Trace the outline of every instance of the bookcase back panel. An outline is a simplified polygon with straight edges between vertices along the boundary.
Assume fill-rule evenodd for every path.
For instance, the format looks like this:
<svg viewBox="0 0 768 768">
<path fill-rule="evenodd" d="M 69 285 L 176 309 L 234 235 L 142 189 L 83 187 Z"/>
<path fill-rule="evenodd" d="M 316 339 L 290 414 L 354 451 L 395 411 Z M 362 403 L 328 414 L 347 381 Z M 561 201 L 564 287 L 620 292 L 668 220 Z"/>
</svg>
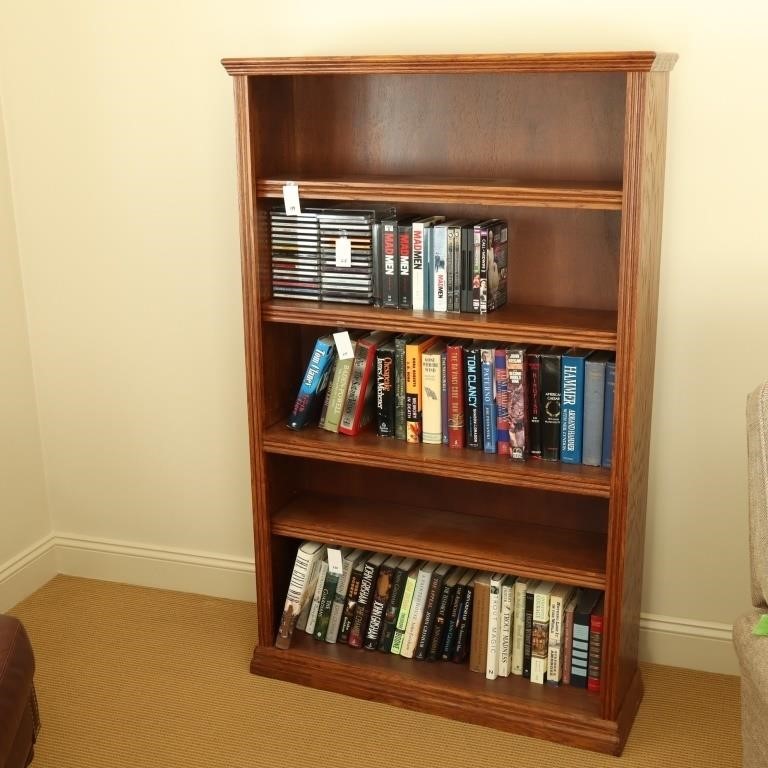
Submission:
<svg viewBox="0 0 768 768">
<path fill-rule="evenodd" d="M 293 459 L 284 456 L 296 469 L 284 475 L 295 478 L 297 492 L 316 494 L 342 494 L 346 497 L 364 500 L 373 498 L 378 502 L 449 511 L 466 515 L 498 519 L 500 524 L 517 522 L 602 533 L 607 532 L 608 500 L 604 499 L 519 488 L 511 488 L 464 480 L 365 467 L 351 466 L 314 459 Z"/>
<path fill-rule="evenodd" d="M 298 76 L 294 78 L 293 107 L 296 165 L 279 170 L 300 175 L 399 174 L 561 180 L 617 181 L 621 179 L 626 76 L 618 73 L 589 74 L 573 73 L 552 77 L 545 74 L 393 75 L 326 75 Z M 279 125 L 269 129 L 276 143 L 284 142 Z"/>
</svg>

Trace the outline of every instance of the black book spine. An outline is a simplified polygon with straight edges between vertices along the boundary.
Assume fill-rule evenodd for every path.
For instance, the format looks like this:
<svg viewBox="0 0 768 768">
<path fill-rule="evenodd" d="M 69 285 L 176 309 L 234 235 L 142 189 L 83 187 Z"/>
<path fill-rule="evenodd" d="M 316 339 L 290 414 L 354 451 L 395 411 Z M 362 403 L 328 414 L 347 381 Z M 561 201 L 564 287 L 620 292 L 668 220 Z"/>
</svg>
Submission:
<svg viewBox="0 0 768 768">
<path fill-rule="evenodd" d="M 461 296 L 460 309 L 462 313 L 471 312 L 472 296 L 472 258 L 473 226 L 464 226 L 461 230 Z"/>
<path fill-rule="evenodd" d="M 351 575 L 344 607 L 338 638 L 338 643 L 347 643 L 353 620 L 359 594 L 363 570 L 362 566 L 353 570 Z"/>
<path fill-rule="evenodd" d="M 542 459 L 556 462 L 559 458 L 559 453 L 561 434 L 561 357 L 560 353 L 550 352 L 542 352 L 540 358 L 541 381 L 542 427 Z"/>
<path fill-rule="evenodd" d="M 434 572 L 431 577 L 418 644 L 414 655 L 416 659 L 426 659 L 436 619 L 443 580 L 444 577 Z"/>
<path fill-rule="evenodd" d="M 371 607 L 369 620 L 367 624 L 363 646 L 366 650 L 377 650 L 382 632 L 386 607 L 390 597 L 395 570 L 391 565 L 383 564 L 379 569 L 373 589 L 374 595 Z"/>
<path fill-rule="evenodd" d="M 452 595 L 455 593 L 455 586 L 451 587 L 443 583 L 440 592 L 437 612 L 427 655 L 427 660 L 434 661 L 440 658 L 444 639 L 447 631 L 447 625 L 449 617 L 449 612 Z"/>
<path fill-rule="evenodd" d="M 397 249 L 397 221 L 388 220 L 380 223 L 381 237 L 381 253 L 383 261 L 382 288 L 382 307 L 397 307 L 399 299 L 398 294 Z"/>
<path fill-rule="evenodd" d="M 483 425 L 481 372 L 481 354 L 479 348 L 470 346 L 465 349 L 464 359 L 465 377 L 465 406 L 466 442 L 467 448 L 483 450 Z"/>
<path fill-rule="evenodd" d="M 351 647 L 362 648 L 367 629 L 372 607 L 374 596 L 373 592 L 379 567 L 369 561 L 365 563 L 362 575 L 357 602 L 354 609 L 351 628 L 349 632 L 348 643 Z"/>
<path fill-rule="evenodd" d="M 486 314 L 488 309 L 488 285 L 489 281 L 488 266 L 488 241 L 489 237 L 487 228 L 482 228 L 480 236 L 480 261 L 479 284 L 479 310 L 480 314 Z"/>
<path fill-rule="evenodd" d="M 446 661 L 451 659 L 455 649 L 458 630 L 461 617 L 461 613 L 466 592 L 466 585 L 458 584 L 452 594 L 446 628 L 441 651 L 441 659 Z"/>
<path fill-rule="evenodd" d="M 542 407 L 541 392 L 541 355 L 536 352 L 528 353 L 527 367 L 528 381 L 528 436 L 530 447 L 530 456 L 536 458 L 542 458 L 542 426 L 541 411 Z"/>
<path fill-rule="evenodd" d="M 397 439 L 406 440 L 406 406 L 405 387 L 406 379 L 405 362 L 407 342 L 408 338 L 404 336 L 400 336 L 395 339 L 395 375 L 394 379 L 395 395 L 395 435 Z"/>
<path fill-rule="evenodd" d="M 376 391 L 377 429 L 378 435 L 384 437 L 395 437 L 395 354 L 393 345 L 385 345 L 378 348 L 376 354 Z"/>
<path fill-rule="evenodd" d="M 469 655 L 471 636 L 471 622 L 474 592 L 474 588 L 471 584 L 467 586 L 464 600 L 461 608 L 455 647 L 452 657 L 452 661 L 456 663 L 462 663 L 466 661 Z"/>
<path fill-rule="evenodd" d="M 463 283 L 462 276 L 462 268 L 464 263 L 463 240 L 463 227 L 458 226 L 453 228 L 454 234 L 454 312 L 461 312 L 462 290 Z"/>
<path fill-rule="evenodd" d="M 397 248 L 399 268 L 399 280 L 398 289 L 399 299 L 398 306 L 401 308 L 412 308 L 412 285 L 411 272 L 412 268 L 411 259 L 411 248 L 412 226 L 410 225 L 400 225 L 398 229 Z"/>
<path fill-rule="evenodd" d="M 525 607 L 524 639 L 523 662 L 523 676 L 530 679 L 531 669 L 532 637 L 534 594 L 531 592 L 526 592 Z"/>
<path fill-rule="evenodd" d="M 402 602 L 403 594 L 408 575 L 408 573 L 401 568 L 397 568 L 394 575 L 390 597 L 385 608 L 383 625 L 378 644 L 378 650 L 389 653 L 390 651 L 396 628 L 396 623 Z"/>
</svg>

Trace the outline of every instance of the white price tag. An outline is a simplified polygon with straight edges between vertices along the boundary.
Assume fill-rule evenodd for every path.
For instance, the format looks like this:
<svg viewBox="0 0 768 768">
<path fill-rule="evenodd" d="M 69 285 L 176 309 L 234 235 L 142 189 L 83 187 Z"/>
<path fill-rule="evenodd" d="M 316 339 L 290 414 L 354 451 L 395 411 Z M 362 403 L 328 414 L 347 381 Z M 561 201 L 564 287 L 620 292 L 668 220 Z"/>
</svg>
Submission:
<svg viewBox="0 0 768 768">
<path fill-rule="evenodd" d="M 331 574 L 341 576 L 343 571 L 342 560 L 342 554 L 340 549 L 327 548 L 328 569 Z"/>
<path fill-rule="evenodd" d="M 345 235 L 335 240 L 335 267 L 351 267 L 351 242 Z"/>
<path fill-rule="evenodd" d="M 289 182 L 282 187 L 286 215 L 301 215 L 301 210 L 299 198 L 299 189 L 297 184 L 293 182 Z"/>
<path fill-rule="evenodd" d="M 354 358 L 354 351 L 348 331 L 342 331 L 333 334 L 335 342 L 338 358 L 342 360 Z"/>
</svg>

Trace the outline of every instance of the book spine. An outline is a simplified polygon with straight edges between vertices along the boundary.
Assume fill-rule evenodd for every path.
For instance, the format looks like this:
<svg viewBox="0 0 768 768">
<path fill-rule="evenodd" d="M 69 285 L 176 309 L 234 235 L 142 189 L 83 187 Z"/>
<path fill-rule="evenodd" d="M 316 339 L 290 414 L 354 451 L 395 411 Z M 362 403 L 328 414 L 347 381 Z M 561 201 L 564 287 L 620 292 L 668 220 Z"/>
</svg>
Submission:
<svg viewBox="0 0 768 768">
<path fill-rule="evenodd" d="M 424 571 L 420 571 L 416 581 L 411 606 L 400 655 L 406 658 L 413 658 L 417 648 L 423 621 L 424 611 L 428 591 L 431 580 L 431 573 Z"/>
<path fill-rule="evenodd" d="M 542 459 L 542 430 L 541 397 L 541 357 L 539 353 L 533 352 L 527 354 L 527 379 L 528 404 L 527 416 L 529 451 L 529 455 L 533 458 Z"/>
<path fill-rule="evenodd" d="M 497 447 L 497 410 L 495 386 L 495 348 L 482 348 L 481 353 L 481 371 L 483 414 L 483 450 L 488 453 L 496 453 Z"/>
<path fill-rule="evenodd" d="M 494 366 L 496 397 L 497 443 L 497 454 L 504 456 L 510 456 L 509 394 L 506 353 L 506 348 L 496 348 L 494 358 Z"/>
<path fill-rule="evenodd" d="M 385 608 L 383 624 L 378 645 L 378 650 L 385 652 L 390 652 L 396 629 L 397 621 L 402 604 L 408 573 L 400 568 L 395 570 L 393 578 L 390 596 Z"/>
<path fill-rule="evenodd" d="M 608 362 L 606 368 L 603 425 L 602 454 L 601 463 L 603 467 L 610 468 L 612 464 L 613 420 L 615 385 L 615 362 Z"/>
<path fill-rule="evenodd" d="M 377 434 L 382 437 L 395 437 L 395 355 L 394 348 L 377 348 L 376 357 L 376 397 L 377 419 Z"/>
<path fill-rule="evenodd" d="M 448 403 L 448 444 L 450 448 L 463 448 L 466 443 L 466 434 L 464 420 L 464 365 L 463 358 L 464 354 L 463 347 L 459 344 L 452 344 L 447 347 Z"/>
<path fill-rule="evenodd" d="M 331 365 L 334 355 L 334 348 L 333 343 L 323 339 L 318 339 L 314 348 L 307 367 L 291 414 L 287 423 L 288 428 L 298 430 L 304 427 L 313 420 L 321 408 L 324 394 L 327 385 Z"/>
<path fill-rule="evenodd" d="M 418 443 L 422 438 L 422 355 L 424 347 L 424 342 L 413 341 L 415 342 L 406 346 L 405 365 L 405 398 L 406 438 L 407 442 Z M 439 376 L 437 382 L 439 392 Z M 437 339 L 431 339 L 432 344 Z"/>
<path fill-rule="evenodd" d="M 561 680 L 564 685 L 570 684 L 571 678 L 571 662 L 572 656 L 573 634 L 574 610 L 572 603 L 566 610 L 564 620 L 561 667 L 562 667 L 562 672 Z"/>
<path fill-rule="evenodd" d="M 353 564 L 350 560 L 344 559 L 342 567 L 342 575 L 338 582 L 336 591 L 333 599 L 328 626 L 325 637 L 325 641 L 329 643 L 335 643 L 338 638 L 343 613 L 352 573 Z"/>
<path fill-rule="evenodd" d="M 289 648 L 299 614 L 304 606 L 304 602 L 314 560 L 299 548 L 295 560 L 275 644 L 277 648 L 285 649 Z"/>
<path fill-rule="evenodd" d="M 383 263 L 382 307 L 395 307 L 399 306 L 397 261 L 397 226 L 395 222 L 385 221 L 380 224 L 382 242 L 381 247 Z"/>
<path fill-rule="evenodd" d="M 412 307 L 411 253 L 411 245 L 412 229 L 411 225 L 400 225 L 398 228 L 398 255 L 399 271 L 398 294 L 399 299 L 398 307 L 407 309 Z"/>
<path fill-rule="evenodd" d="M 337 361 L 329 388 L 329 402 L 323 429 L 332 432 L 338 432 L 340 422 L 345 403 L 354 360 L 352 357 Z"/>
<path fill-rule="evenodd" d="M 310 610 L 305 628 L 305 632 L 310 635 L 314 634 L 315 627 L 320 605 L 320 602 L 328 569 L 328 564 L 325 560 L 320 565 L 314 593 Z"/>
<path fill-rule="evenodd" d="M 417 579 L 417 574 L 409 574 L 406 580 L 401 604 L 396 623 L 390 650 L 392 654 L 399 655 L 401 654 L 410 615 Z"/>
<path fill-rule="evenodd" d="M 461 604 L 456 634 L 455 647 L 450 660 L 455 663 L 462 663 L 466 661 L 470 653 L 472 637 L 472 619 L 474 611 L 474 588 L 473 584 L 469 584 L 466 588 L 465 594 Z"/>
<path fill-rule="evenodd" d="M 376 345 L 361 340 L 357 342 L 353 366 L 346 400 L 339 427 L 339 432 L 348 435 L 356 435 L 369 419 L 374 380 L 372 374 L 376 351 Z"/>
<path fill-rule="evenodd" d="M 326 418 L 331 397 L 331 384 L 333 380 L 338 362 L 339 361 L 335 358 L 331 365 L 329 373 L 329 383 L 325 390 L 325 394 L 317 426 L 323 429 L 325 428 Z"/>
<path fill-rule="evenodd" d="M 557 461 L 559 457 L 561 426 L 560 410 L 561 406 L 561 384 L 560 353 L 542 353 L 540 357 L 541 365 L 541 389 L 542 417 L 542 459 L 550 461 Z"/>
<path fill-rule="evenodd" d="M 405 372 L 406 350 L 407 340 L 403 337 L 396 337 L 395 343 L 395 435 L 397 439 L 406 440 L 406 420 L 405 395 L 406 379 Z"/>
<path fill-rule="evenodd" d="M 481 400 L 482 396 L 482 391 L 480 369 L 480 349 L 473 347 L 469 347 L 464 350 L 465 384 L 465 410 L 466 432 L 466 447 L 474 449 L 482 449 L 482 437 L 483 433 Z"/>
<path fill-rule="evenodd" d="M 574 612 L 571 664 L 570 685 L 586 689 L 587 683 L 589 652 L 590 615 Z"/>
<path fill-rule="evenodd" d="M 441 350 L 441 359 L 440 363 L 441 367 L 440 389 L 441 399 L 441 444 L 448 445 L 448 388 L 447 365 L 447 349 Z"/>
<path fill-rule="evenodd" d="M 563 355 L 562 360 L 561 431 L 561 437 L 560 460 L 565 463 L 582 463 L 584 380 L 584 357 L 578 356 Z"/>
<path fill-rule="evenodd" d="M 564 638 L 565 603 L 568 595 L 558 594 L 553 594 L 550 603 L 549 638 L 546 679 L 547 685 L 558 686 L 562 678 L 562 649 Z"/>
<path fill-rule="evenodd" d="M 507 351 L 507 393 L 509 428 L 509 450 L 511 458 L 517 460 L 525 460 L 528 454 L 527 415 L 526 390 L 526 349 L 518 347 L 510 347 Z"/>
<path fill-rule="evenodd" d="M 422 405 L 422 421 L 421 438 L 423 443 L 438 445 L 442 443 L 442 385 L 441 352 L 425 352 L 422 356 L 422 395 L 421 399 Z"/>
<path fill-rule="evenodd" d="M 488 310 L 488 242 L 489 238 L 487 228 L 482 228 L 480 232 L 480 262 L 479 295 L 479 314 L 486 314 Z"/>
<path fill-rule="evenodd" d="M 489 593 L 489 603 L 487 619 L 487 628 L 488 636 L 486 656 L 486 679 L 494 680 L 498 677 L 499 654 L 499 629 L 501 606 L 501 584 L 502 578 L 491 578 Z"/>
<path fill-rule="evenodd" d="M 412 308 L 415 310 L 424 310 L 424 275 L 425 227 L 423 222 L 414 222 L 412 226 L 412 241 L 411 245 L 412 261 L 411 277 L 412 279 Z"/>
<path fill-rule="evenodd" d="M 587 687 L 589 691 L 600 692 L 601 686 L 601 662 L 602 648 L 603 626 L 603 616 L 595 616 L 591 616 L 589 641 L 588 666 Z"/>
<path fill-rule="evenodd" d="M 443 312 L 447 311 L 447 277 L 446 270 L 447 248 L 447 227 L 443 225 L 433 227 L 432 239 L 433 247 L 434 273 L 434 300 L 433 298 L 434 311 Z"/>
<path fill-rule="evenodd" d="M 363 573 L 362 569 L 354 569 L 351 575 L 348 590 L 342 615 L 338 640 L 339 643 L 348 643 L 357 604 Z"/>
<path fill-rule="evenodd" d="M 353 617 L 347 643 L 352 647 L 358 648 L 362 647 L 372 607 L 374 586 L 379 568 L 371 562 L 366 562 L 363 571 L 356 605 L 355 605 Z"/>
<path fill-rule="evenodd" d="M 326 575 L 322 592 L 321 593 L 317 618 L 315 626 L 314 637 L 318 640 L 325 640 L 330 620 L 330 616 L 339 579 L 339 575 L 334 573 L 329 570 Z"/>
<path fill-rule="evenodd" d="M 427 656 L 428 660 L 433 661 L 437 660 L 441 657 L 445 639 L 448 629 L 448 623 L 450 619 L 450 613 L 452 601 L 456 588 L 444 583 L 441 588 L 436 616 Z"/>
<path fill-rule="evenodd" d="M 488 582 L 480 582 L 476 581 L 474 585 L 474 602 L 472 614 L 472 625 L 470 649 L 470 661 L 469 665 L 470 671 L 485 675 L 487 662 L 488 640 L 488 623 L 490 600 L 490 586 Z"/>
<path fill-rule="evenodd" d="M 457 584 L 455 589 L 452 595 L 446 629 L 441 650 L 441 659 L 447 661 L 451 659 L 455 650 L 457 636 L 462 610 L 466 595 L 466 584 Z"/>
<path fill-rule="evenodd" d="M 422 623 L 418 637 L 418 641 L 415 653 L 415 658 L 422 660 L 427 658 L 438 611 L 443 583 L 444 578 L 435 571 L 431 577 L 426 598 Z"/>
<path fill-rule="evenodd" d="M 584 383 L 584 410 L 582 461 L 585 465 L 600 466 L 602 457 L 603 416 L 604 410 L 605 370 L 605 362 L 587 359 L 585 364 Z"/>
<path fill-rule="evenodd" d="M 374 588 L 374 595 L 364 641 L 363 646 L 366 650 L 377 650 L 385 619 L 385 610 L 390 597 L 394 576 L 395 568 L 385 563 L 379 569 Z"/>
<path fill-rule="evenodd" d="M 549 619 L 550 609 L 550 600 L 548 594 L 535 593 L 532 620 L 531 683 L 543 685 L 546 679 L 548 659 Z"/>
<path fill-rule="evenodd" d="M 500 617 L 499 640 L 499 654 L 498 675 L 504 677 L 508 677 L 511 671 L 511 660 L 512 626 L 514 599 L 514 584 L 503 583 L 501 590 L 501 602 Z"/>
<path fill-rule="evenodd" d="M 518 580 L 515 584 L 514 589 L 514 601 L 513 610 L 512 635 L 511 672 L 515 675 L 523 675 L 523 669 L 525 618 L 526 582 L 522 580 Z"/>
<path fill-rule="evenodd" d="M 534 594 L 527 590 L 525 598 L 524 629 L 523 662 L 523 676 L 530 679 L 531 671 L 532 639 Z"/>
</svg>

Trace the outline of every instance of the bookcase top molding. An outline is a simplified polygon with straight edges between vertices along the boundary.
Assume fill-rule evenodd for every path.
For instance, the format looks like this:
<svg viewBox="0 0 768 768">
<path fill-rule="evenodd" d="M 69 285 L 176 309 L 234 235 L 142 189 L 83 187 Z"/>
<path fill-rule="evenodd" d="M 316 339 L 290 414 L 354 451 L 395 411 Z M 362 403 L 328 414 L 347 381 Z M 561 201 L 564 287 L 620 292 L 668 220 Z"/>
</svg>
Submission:
<svg viewBox="0 0 768 768">
<path fill-rule="evenodd" d="M 480 54 L 355 56 L 224 58 L 222 64 L 229 74 L 234 76 L 344 74 L 438 74 L 526 72 L 630 72 L 671 71 L 677 59 L 677 54 L 646 51 L 625 52 Z"/>
</svg>

